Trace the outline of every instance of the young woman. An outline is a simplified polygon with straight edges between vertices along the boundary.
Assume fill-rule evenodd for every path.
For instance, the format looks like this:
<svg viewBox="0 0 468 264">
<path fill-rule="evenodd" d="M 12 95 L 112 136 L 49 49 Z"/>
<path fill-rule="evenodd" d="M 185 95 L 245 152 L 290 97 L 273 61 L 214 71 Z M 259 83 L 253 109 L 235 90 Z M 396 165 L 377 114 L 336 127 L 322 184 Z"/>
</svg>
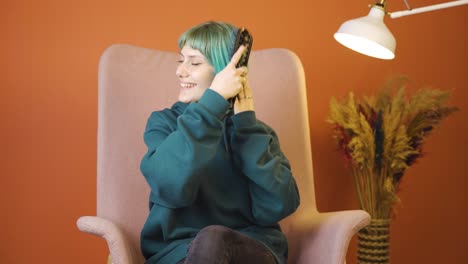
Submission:
<svg viewBox="0 0 468 264">
<path fill-rule="evenodd" d="M 150 213 L 141 233 L 141 248 L 147 263 L 244 263 L 287 263 L 287 241 L 278 224 L 280 220 L 294 212 L 299 205 L 299 194 L 287 159 L 282 152 L 276 135 L 272 128 L 257 119 L 254 110 L 254 100 L 247 76 L 248 69 L 235 67 L 245 49 L 243 46 L 232 55 L 238 28 L 226 23 L 216 22 L 207 22 L 196 26 L 183 33 L 179 40 L 180 58 L 176 73 L 180 83 L 180 92 L 178 100 L 171 108 L 153 112 L 148 120 L 144 136 L 148 151 L 141 161 L 141 170 L 151 189 L 149 200 Z M 232 110 L 227 99 L 236 98 Z"/>
</svg>

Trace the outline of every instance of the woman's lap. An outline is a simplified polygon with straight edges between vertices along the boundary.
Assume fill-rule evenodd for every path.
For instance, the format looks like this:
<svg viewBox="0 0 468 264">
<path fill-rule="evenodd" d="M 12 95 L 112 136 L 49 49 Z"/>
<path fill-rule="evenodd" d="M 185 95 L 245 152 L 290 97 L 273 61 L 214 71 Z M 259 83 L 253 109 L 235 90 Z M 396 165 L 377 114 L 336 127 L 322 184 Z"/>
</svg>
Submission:
<svg viewBox="0 0 468 264">
<path fill-rule="evenodd" d="M 276 264 L 276 260 L 272 254 L 262 243 L 239 232 L 223 226 L 217 225 L 212 225 L 204 228 L 199 232 L 190 245 L 186 258 L 178 263 L 195 264 L 248 264 L 252 263 L 259 264 Z"/>
</svg>

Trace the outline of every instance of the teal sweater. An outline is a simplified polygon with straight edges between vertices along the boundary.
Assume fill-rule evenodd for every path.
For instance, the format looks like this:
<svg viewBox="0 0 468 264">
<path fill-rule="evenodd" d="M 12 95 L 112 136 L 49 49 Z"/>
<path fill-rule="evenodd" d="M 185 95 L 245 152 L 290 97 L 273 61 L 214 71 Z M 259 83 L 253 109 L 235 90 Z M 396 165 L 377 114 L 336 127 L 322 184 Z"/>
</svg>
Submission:
<svg viewBox="0 0 468 264">
<path fill-rule="evenodd" d="M 154 112 L 149 117 L 144 136 L 148 151 L 141 161 L 141 170 L 151 189 L 149 200 L 150 213 L 141 233 L 141 250 L 148 263 L 162 263 L 175 264 L 186 256 L 188 245 L 201 229 L 209 225 L 222 225 L 238 231 L 263 243 L 274 255 L 278 263 L 286 263 L 287 255 L 287 241 L 280 229 L 278 222 L 295 211 L 299 204 L 299 195 L 295 181 L 291 173 L 289 162 L 282 152 L 275 132 L 265 124 L 256 119 L 255 112 L 248 111 L 233 115 L 228 114 L 229 103 L 217 93 L 208 89 L 197 103 L 188 104 L 177 102 L 170 109 Z"/>
</svg>

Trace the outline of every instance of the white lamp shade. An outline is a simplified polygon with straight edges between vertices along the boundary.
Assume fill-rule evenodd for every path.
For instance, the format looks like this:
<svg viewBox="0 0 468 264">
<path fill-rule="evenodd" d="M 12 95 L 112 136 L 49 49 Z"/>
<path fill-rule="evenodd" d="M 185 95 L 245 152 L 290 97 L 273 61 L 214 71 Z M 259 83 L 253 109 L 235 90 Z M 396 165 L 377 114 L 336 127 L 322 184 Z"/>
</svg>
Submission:
<svg viewBox="0 0 468 264">
<path fill-rule="evenodd" d="M 360 53 L 377 58 L 390 60 L 395 57 L 396 40 L 383 21 L 385 15 L 385 11 L 378 7 L 372 7 L 368 15 L 367 16 L 347 21 L 341 25 L 338 31 L 334 34 L 334 38 L 340 43 L 345 46 Z"/>
</svg>

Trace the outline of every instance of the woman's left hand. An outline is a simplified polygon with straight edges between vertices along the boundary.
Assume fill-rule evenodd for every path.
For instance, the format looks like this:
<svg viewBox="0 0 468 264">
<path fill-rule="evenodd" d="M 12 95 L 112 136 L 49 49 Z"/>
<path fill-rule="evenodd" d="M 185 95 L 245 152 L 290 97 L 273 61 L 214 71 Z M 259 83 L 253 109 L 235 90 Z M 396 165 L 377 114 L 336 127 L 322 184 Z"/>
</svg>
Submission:
<svg viewBox="0 0 468 264">
<path fill-rule="evenodd" d="M 235 114 L 246 111 L 254 111 L 254 104 L 253 99 L 252 92 L 248 79 L 247 72 L 243 77 L 243 86 L 237 96 L 234 105 L 234 114 Z"/>
</svg>

